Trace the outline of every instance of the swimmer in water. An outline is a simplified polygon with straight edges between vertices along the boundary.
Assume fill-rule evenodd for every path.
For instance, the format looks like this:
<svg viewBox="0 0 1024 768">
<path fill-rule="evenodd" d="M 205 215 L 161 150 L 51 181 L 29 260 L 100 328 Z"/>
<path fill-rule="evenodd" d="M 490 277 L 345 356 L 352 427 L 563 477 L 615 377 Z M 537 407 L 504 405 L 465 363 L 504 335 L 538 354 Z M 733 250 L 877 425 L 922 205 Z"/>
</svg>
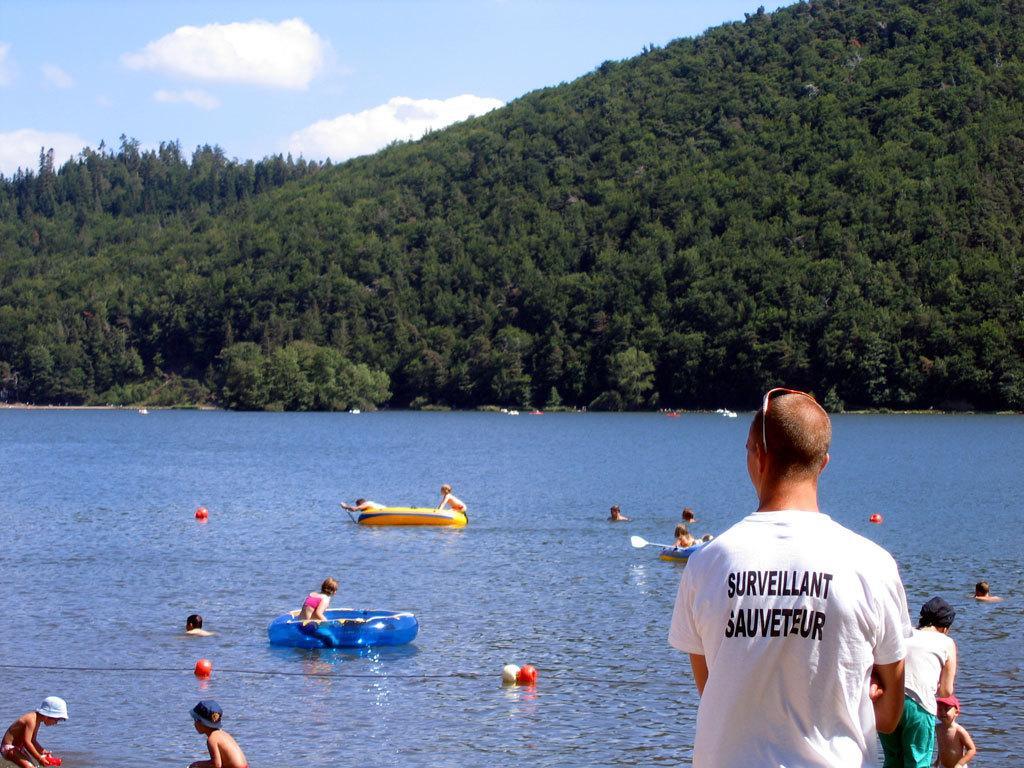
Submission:
<svg viewBox="0 0 1024 768">
<path fill-rule="evenodd" d="M 211 636 L 215 633 L 203 629 L 203 619 L 201 615 L 197 614 L 187 616 L 186 623 L 185 634 L 192 636 L 200 636 L 204 637 Z"/>
<path fill-rule="evenodd" d="M 610 513 L 608 519 L 609 522 L 627 522 L 632 519 L 621 514 L 621 508 L 617 505 L 613 505 L 610 509 Z"/>
<path fill-rule="evenodd" d="M 994 602 L 1001 602 L 1004 598 L 996 596 L 990 594 L 990 588 L 987 581 L 981 581 L 976 584 L 975 591 L 973 596 L 976 601 L 993 603 Z"/>
</svg>

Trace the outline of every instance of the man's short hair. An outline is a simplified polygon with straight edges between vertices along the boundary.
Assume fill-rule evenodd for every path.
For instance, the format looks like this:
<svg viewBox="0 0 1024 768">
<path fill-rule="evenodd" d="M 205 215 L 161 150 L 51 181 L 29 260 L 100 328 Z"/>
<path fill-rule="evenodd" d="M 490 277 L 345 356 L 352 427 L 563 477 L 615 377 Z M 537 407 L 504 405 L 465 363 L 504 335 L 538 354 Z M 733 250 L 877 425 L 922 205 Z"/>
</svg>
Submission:
<svg viewBox="0 0 1024 768">
<path fill-rule="evenodd" d="M 975 591 L 975 596 L 987 596 L 990 591 L 990 587 L 987 581 L 981 581 L 976 584 Z"/>
<path fill-rule="evenodd" d="M 831 439 L 831 424 L 828 416 L 822 408 L 808 396 L 797 394 L 783 394 L 772 398 L 763 432 L 767 443 L 767 449 L 780 476 L 818 474 L 828 452 Z M 755 438 L 761 442 L 763 411 L 757 410 L 752 427 Z"/>
</svg>

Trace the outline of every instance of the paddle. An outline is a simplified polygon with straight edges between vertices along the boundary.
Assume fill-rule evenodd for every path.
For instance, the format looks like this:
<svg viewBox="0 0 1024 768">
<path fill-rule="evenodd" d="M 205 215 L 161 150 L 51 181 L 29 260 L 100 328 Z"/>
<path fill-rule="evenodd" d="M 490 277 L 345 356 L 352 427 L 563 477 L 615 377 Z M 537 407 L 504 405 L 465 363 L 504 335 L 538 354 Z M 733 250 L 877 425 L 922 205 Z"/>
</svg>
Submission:
<svg viewBox="0 0 1024 768">
<path fill-rule="evenodd" d="M 675 548 L 675 545 L 661 544 L 650 542 L 643 538 L 637 535 L 630 536 L 630 544 L 635 548 L 642 548 L 648 546 L 656 546 L 664 548 Z"/>
</svg>

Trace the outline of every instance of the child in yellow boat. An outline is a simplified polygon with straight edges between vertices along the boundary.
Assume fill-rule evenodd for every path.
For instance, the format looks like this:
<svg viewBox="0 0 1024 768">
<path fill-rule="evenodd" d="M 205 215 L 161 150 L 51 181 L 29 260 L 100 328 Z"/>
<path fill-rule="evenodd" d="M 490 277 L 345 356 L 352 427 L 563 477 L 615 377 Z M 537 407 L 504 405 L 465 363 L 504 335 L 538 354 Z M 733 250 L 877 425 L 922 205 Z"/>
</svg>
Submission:
<svg viewBox="0 0 1024 768">
<path fill-rule="evenodd" d="M 355 505 L 350 505 L 346 503 L 342 502 L 341 507 L 350 511 L 369 511 L 384 508 L 384 505 L 362 498 L 357 498 Z"/>
<path fill-rule="evenodd" d="M 675 528 L 675 547 L 680 548 L 687 548 L 695 545 L 697 541 L 689 531 L 686 525 L 682 524 L 678 524 Z"/>
<path fill-rule="evenodd" d="M 311 592 L 304 601 L 297 618 L 304 621 L 309 620 L 322 621 L 326 620 L 325 612 L 330 604 L 331 597 L 337 592 L 338 583 L 333 577 L 329 577 L 322 583 L 320 592 Z"/>
<path fill-rule="evenodd" d="M 452 487 L 447 484 L 443 484 L 440 489 L 442 495 L 442 499 L 436 509 L 439 510 L 446 508 L 446 504 L 452 510 L 466 514 L 466 504 L 452 494 Z"/>
</svg>

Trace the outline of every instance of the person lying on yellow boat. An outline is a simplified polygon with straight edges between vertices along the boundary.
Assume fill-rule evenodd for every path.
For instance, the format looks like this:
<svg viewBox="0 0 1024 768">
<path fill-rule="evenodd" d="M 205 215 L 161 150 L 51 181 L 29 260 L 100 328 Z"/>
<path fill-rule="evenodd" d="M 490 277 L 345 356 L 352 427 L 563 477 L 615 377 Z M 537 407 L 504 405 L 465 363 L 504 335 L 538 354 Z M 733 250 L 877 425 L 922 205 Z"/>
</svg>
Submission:
<svg viewBox="0 0 1024 768">
<path fill-rule="evenodd" d="M 346 503 L 342 502 L 341 505 L 342 508 L 350 511 L 366 511 L 384 508 L 384 505 L 362 498 L 357 498 L 355 505 L 350 505 Z"/>
</svg>

